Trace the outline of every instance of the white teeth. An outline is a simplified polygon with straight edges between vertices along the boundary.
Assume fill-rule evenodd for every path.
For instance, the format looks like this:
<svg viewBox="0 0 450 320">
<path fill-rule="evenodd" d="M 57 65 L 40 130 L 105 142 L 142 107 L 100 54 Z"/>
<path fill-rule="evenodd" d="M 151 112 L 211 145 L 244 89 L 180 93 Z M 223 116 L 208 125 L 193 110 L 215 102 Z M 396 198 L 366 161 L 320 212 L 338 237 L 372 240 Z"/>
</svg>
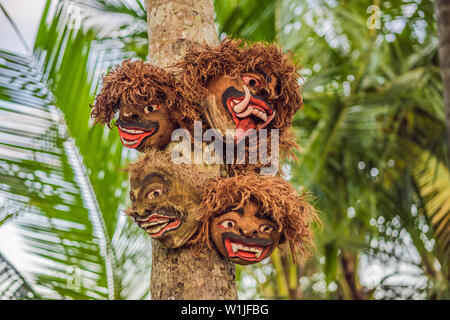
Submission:
<svg viewBox="0 0 450 320">
<path fill-rule="evenodd" d="M 239 118 L 244 118 L 252 114 L 254 109 L 253 107 L 249 106 L 245 112 L 239 113 L 235 115 Z"/>
<path fill-rule="evenodd" d="M 243 100 L 233 107 L 233 110 L 236 112 L 234 113 L 239 113 L 243 111 L 248 104 L 251 98 L 251 95 L 249 89 L 244 84 L 243 88 L 245 92 L 245 96 Z"/>
<path fill-rule="evenodd" d="M 137 143 L 139 141 L 137 140 L 126 140 L 122 138 L 121 139 L 124 145 L 133 145 Z"/>
<path fill-rule="evenodd" d="M 242 251 L 253 252 L 255 253 L 255 257 L 258 258 L 261 256 L 262 250 L 263 249 L 252 247 L 246 247 L 236 243 L 231 243 L 233 253 L 237 253 L 240 249 Z"/>
<path fill-rule="evenodd" d="M 267 114 L 264 112 L 260 110 L 257 110 L 259 116 L 265 123 L 267 119 Z"/>
<path fill-rule="evenodd" d="M 146 230 L 147 233 L 151 235 L 153 234 L 157 234 L 159 232 L 165 227 L 166 227 L 169 222 L 164 222 L 166 223 L 160 224 L 157 226 L 148 230 Z"/>
<path fill-rule="evenodd" d="M 119 125 L 119 127 L 122 131 L 133 134 L 140 134 L 144 132 L 145 131 L 140 130 L 128 129 L 123 127 Z"/>
<path fill-rule="evenodd" d="M 144 223 L 140 226 L 144 228 L 145 228 L 161 224 L 167 222 L 168 222 L 168 220 L 160 221 L 162 220 L 158 220 L 156 221 L 155 221 L 147 223 Z"/>
<path fill-rule="evenodd" d="M 266 112 L 263 111 L 258 109 L 251 106 L 249 106 L 245 112 L 238 114 L 235 115 L 239 118 L 243 118 L 247 117 L 251 115 L 254 115 L 258 117 L 263 121 L 266 122 L 268 118 Z"/>
</svg>

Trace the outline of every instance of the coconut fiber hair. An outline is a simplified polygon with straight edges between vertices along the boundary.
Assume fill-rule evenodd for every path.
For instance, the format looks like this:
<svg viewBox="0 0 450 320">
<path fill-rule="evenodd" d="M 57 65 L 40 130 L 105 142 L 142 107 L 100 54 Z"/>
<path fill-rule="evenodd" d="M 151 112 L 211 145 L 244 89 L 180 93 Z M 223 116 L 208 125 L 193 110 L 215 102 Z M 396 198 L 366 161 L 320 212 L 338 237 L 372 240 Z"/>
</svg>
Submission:
<svg viewBox="0 0 450 320">
<path fill-rule="evenodd" d="M 132 104 L 146 106 L 150 104 L 163 104 L 167 106 L 169 110 L 178 100 L 175 88 L 175 79 L 173 75 L 160 68 L 149 63 L 138 60 L 134 61 L 128 60 L 124 60 L 120 65 L 116 65 L 107 75 L 102 77 L 102 87 L 101 91 L 96 97 L 94 105 L 92 107 L 91 117 L 98 123 L 110 125 L 111 120 L 122 105 Z"/>
<path fill-rule="evenodd" d="M 218 46 L 210 46 L 206 44 L 194 46 L 188 50 L 183 60 L 174 66 L 181 68 L 181 77 L 183 96 L 187 102 L 180 111 L 187 117 L 202 113 L 201 106 L 207 94 L 206 87 L 210 79 L 222 76 L 236 77 L 243 73 L 261 69 L 277 78 L 278 82 L 277 88 L 278 98 L 271 101 L 277 106 L 275 119 L 267 128 L 287 129 L 291 124 L 294 113 L 302 107 L 302 101 L 298 80 L 300 76 L 290 54 L 286 54 L 277 46 L 273 44 L 261 43 L 249 44 L 241 40 L 232 40 L 227 38 Z"/>
<path fill-rule="evenodd" d="M 298 164 L 298 159 L 294 151 L 295 150 L 300 150 L 300 146 L 296 143 L 294 134 L 289 130 L 282 132 L 282 133 L 279 139 L 279 154 L 272 154 L 271 145 L 271 138 L 268 136 L 264 142 L 259 141 L 256 148 L 256 152 L 258 153 L 258 162 L 255 164 L 249 164 L 249 153 L 252 149 L 254 153 L 255 151 L 254 147 L 246 145 L 245 152 L 245 164 L 236 164 L 237 157 L 235 153 L 234 163 L 225 165 L 225 170 L 229 176 L 234 176 L 244 174 L 250 171 L 257 173 L 260 173 L 262 168 L 269 166 L 270 164 L 262 164 L 260 158 L 259 149 L 261 143 L 266 143 L 268 156 L 278 157 L 277 176 L 281 175 L 281 165 L 287 161 L 291 161 Z"/>
<path fill-rule="evenodd" d="M 299 255 L 305 257 L 309 255 L 309 250 L 313 245 L 311 225 L 314 221 L 318 221 L 316 211 L 307 201 L 307 195 L 298 195 L 295 189 L 287 182 L 277 177 L 259 176 L 253 173 L 227 178 L 216 178 L 208 184 L 203 195 L 198 218 L 201 224 L 199 233 L 194 240 L 199 249 L 206 246 L 212 248 L 210 237 L 210 223 L 214 217 L 221 214 L 223 209 L 232 204 L 237 204 L 236 209 L 243 207 L 248 200 L 256 202 L 269 218 L 276 223 L 281 233 L 280 243 L 288 242 L 294 259 L 294 262 Z"/>
</svg>

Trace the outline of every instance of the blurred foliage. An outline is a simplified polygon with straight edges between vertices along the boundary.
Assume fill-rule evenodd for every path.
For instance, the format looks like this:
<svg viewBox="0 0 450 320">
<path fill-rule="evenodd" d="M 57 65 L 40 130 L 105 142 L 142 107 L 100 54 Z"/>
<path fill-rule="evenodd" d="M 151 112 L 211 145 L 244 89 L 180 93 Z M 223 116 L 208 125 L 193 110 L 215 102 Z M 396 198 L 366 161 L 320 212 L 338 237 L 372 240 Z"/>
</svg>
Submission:
<svg viewBox="0 0 450 320">
<path fill-rule="evenodd" d="M 449 298 L 450 204 L 450 177 L 445 138 L 445 121 L 440 74 L 437 54 L 438 46 L 432 1 L 418 0 L 387 1 L 299 0 L 215 0 L 216 21 L 220 39 L 228 35 L 253 41 L 274 41 L 295 54 L 303 76 L 304 109 L 296 115 L 293 127 L 302 148 L 298 154 L 299 162 L 286 165 L 291 184 L 313 194 L 324 224 L 323 230 L 317 230 L 317 246 L 313 259 L 295 266 L 288 254 L 277 250 L 268 261 L 255 265 L 237 268 L 240 297 L 282 299 L 336 299 Z M 87 121 L 101 73 L 124 58 L 134 56 L 145 58 L 147 50 L 146 17 L 142 2 L 114 0 L 54 1 L 48 0 L 43 14 L 32 57 L 23 57 L 2 51 L 0 58 L 0 228 L 5 224 L 15 224 L 26 241 L 27 252 L 39 258 L 29 284 L 43 298 L 110 299 L 148 298 L 150 249 L 147 237 L 124 217 L 120 210 L 126 203 L 127 183 L 123 168 L 127 160 L 136 156 L 121 147 L 117 134 Z M 368 27 L 375 25 L 376 8 L 380 9 L 380 29 Z"/>
</svg>

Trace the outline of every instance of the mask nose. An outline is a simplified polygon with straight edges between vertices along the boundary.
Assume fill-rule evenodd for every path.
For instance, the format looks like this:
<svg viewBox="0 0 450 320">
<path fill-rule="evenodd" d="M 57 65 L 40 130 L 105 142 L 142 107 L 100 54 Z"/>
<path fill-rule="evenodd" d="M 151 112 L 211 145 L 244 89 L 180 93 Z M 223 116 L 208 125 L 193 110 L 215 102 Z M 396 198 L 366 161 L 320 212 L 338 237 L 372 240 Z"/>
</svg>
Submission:
<svg viewBox="0 0 450 320">
<path fill-rule="evenodd" d="M 141 117 L 136 113 L 132 112 L 124 112 L 123 115 L 125 118 L 133 120 L 137 120 Z"/>
<path fill-rule="evenodd" d="M 251 227 L 252 226 L 248 227 L 239 227 L 239 233 L 243 236 L 249 238 L 255 238 L 257 235 L 257 228 L 255 227 Z"/>
</svg>

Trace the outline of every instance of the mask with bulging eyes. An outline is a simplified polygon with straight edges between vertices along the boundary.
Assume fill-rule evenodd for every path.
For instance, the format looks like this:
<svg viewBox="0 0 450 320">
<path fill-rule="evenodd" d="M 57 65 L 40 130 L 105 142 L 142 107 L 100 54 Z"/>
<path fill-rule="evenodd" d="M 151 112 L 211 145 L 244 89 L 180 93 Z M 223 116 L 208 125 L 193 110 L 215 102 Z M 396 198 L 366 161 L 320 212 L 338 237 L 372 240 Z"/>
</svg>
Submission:
<svg viewBox="0 0 450 320">
<path fill-rule="evenodd" d="M 142 105 L 125 105 L 121 106 L 118 119 L 116 123 L 122 143 L 126 148 L 136 149 L 141 152 L 153 147 L 160 149 L 170 142 L 172 131 L 177 128 L 175 124 L 171 119 L 166 106 L 162 104 L 150 104 L 143 107 Z"/>
<path fill-rule="evenodd" d="M 200 45 L 190 48 L 183 59 L 176 65 L 182 69 L 183 89 L 192 106 L 197 103 L 202 105 L 196 109 L 192 107 L 192 113 L 200 111 L 210 128 L 218 131 L 222 137 L 232 134 L 235 142 L 239 143 L 247 136 L 257 132 L 262 129 L 280 129 L 280 135 L 291 126 L 292 118 L 295 112 L 301 108 L 302 98 L 299 91 L 300 87 L 298 81 L 299 75 L 290 55 L 284 53 L 278 46 L 261 43 L 248 44 L 238 40 L 225 39 L 219 46 Z"/>
<path fill-rule="evenodd" d="M 235 263 L 245 265 L 259 262 L 268 257 L 279 244 L 281 233 L 276 223 L 268 216 L 261 214 L 261 209 L 257 203 L 250 201 L 239 207 L 239 203 L 231 206 L 224 210 L 219 216 L 215 216 L 211 223 L 211 235 L 218 251 L 223 255 Z"/>
<path fill-rule="evenodd" d="M 161 151 L 151 150 L 129 167 L 131 188 L 130 195 L 132 207 L 126 211 L 133 219 L 150 237 L 159 241 L 165 248 L 178 248 L 185 244 L 194 234 L 198 228 L 198 223 L 196 216 L 201 197 L 204 184 L 213 176 L 212 172 L 199 166 L 193 165 L 175 164 L 171 162 L 170 155 Z"/>
<path fill-rule="evenodd" d="M 210 126 L 218 130 L 224 137 L 228 129 L 233 129 L 236 142 L 239 142 L 253 130 L 255 132 L 268 126 L 275 116 L 276 112 L 274 105 L 269 102 L 277 97 L 276 89 L 277 79 L 261 70 L 242 73 L 233 78 L 222 76 L 211 80 L 206 87 L 208 92 L 208 96 L 205 102 L 205 110 L 206 118 Z"/>
<path fill-rule="evenodd" d="M 125 147 L 144 152 L 151 148 L 161 149 L 170 142 L 172 131 L 179 126 L 172 116 L 171 109 L 180 102 L 180 96 L 176 92 L 176 81 L 174 76 L 163 69 L 142 61 L 125 60 L 114 68 L 103 78 L 101 91 L 96 97 L 91 116 L 97 122 L 111 126 L 112 118 L 116 116 L 115 124 L 118 128 L 121 141 Z"/>
<path fill-rule="evenodd" d="M 205 189 L 199 211 L 198 218 L 200 222 L 199 232 L 193 240 L 198 251 L 205 246 L 211 248 L 215 247 L 224 257 L 238 264 L 246 265 L 256 263 L 268 258 L 273 251 L 279 244 L 288 243 L 295 261 L 297 256 L 307 257 L 308 249 L 312 244 L 311 224 L 318 220 L 315 210 L 306 200 L 306 195 L 298 195 L 295 189 L 286 181 L 278 177 L 257 175 L 253 171 L 248 173 L 226 178 L 218 177 L 210 181 Z"/>
</svg>

